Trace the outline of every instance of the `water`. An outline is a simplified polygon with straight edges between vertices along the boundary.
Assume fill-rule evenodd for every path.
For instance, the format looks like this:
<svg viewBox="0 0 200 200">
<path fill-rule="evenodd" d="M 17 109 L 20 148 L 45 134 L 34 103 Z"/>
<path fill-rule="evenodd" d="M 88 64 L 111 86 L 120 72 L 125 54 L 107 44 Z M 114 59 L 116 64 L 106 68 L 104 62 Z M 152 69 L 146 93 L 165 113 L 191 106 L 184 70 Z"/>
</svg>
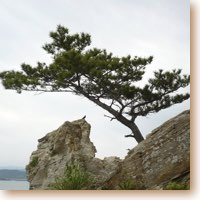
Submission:
<svg viewBox="0 0 200 200">
<path fill-rule="evenodd" d="M 0 190 L 29 190 L 29 182 L 25 181 L 19 181 L 11 180 L 7 181 L 3 180 L 0 180 Z"/>
</svg>

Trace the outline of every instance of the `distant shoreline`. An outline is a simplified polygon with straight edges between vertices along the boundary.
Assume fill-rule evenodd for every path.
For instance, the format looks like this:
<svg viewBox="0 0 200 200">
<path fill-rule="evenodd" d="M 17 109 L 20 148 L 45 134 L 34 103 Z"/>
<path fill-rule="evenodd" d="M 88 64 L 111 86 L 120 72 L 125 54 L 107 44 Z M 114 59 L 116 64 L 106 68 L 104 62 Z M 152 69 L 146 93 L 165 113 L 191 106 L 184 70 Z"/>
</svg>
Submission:
<svg viewBox="0 0 200 200">
<path fill-rule="evenodd" d="M 4 178 L 0 178 L 0 181 L 27 181 L 28 183 L 28 180 L 26 179 L 12 179 Z"/>
<path fill-rule="evenodd" d="M 27 181 L 26 171 L 25 170 L 21 171 L 23 170 L 16 170 L 4 169 L 0 169 L 0 181 Z"/>
</svg>

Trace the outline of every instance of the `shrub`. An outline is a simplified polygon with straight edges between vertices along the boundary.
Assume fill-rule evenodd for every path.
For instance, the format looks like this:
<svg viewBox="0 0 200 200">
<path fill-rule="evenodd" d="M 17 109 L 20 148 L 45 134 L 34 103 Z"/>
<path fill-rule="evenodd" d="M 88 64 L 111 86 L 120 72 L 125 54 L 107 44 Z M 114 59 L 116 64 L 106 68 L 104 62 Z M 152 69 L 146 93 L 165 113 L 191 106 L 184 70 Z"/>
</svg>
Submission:
<svg viewBox="0 0 200 200">
<path fill-rule="evenodd" d="M 136 189 L 136 186 L 132 180 L 128 180 L 124 182 L 123 182 L 118 185 L 119 189 L 124 190 L 132 190 Z"/>
<path fill-rule="evenodd" d="M 55 183 L 53 183 L 50 187 L 50 189 L 59 190 L 76 190 L 87 189 L 87 188 L 89 181 L 89 176 L 87 172 L 80 167 L 78 163 L 75 163 L 67 165 L 64 173 L 63 177 L 56 178 Z"/>
<path fill-rule="evenodd" d="M 189 190 L 189 188 L 190 190 L 189 185 L 181 183 L 173 182 L 169 182 L 165 188 L 167 190 Z"/>
<path fill-rule="evenodd" d="M 29 165 L 31 167 L 36 167 L 38 164 L 39 159 L 38 158 L 36 155 L 35 157 L 33 157 Z"/>
</svg>

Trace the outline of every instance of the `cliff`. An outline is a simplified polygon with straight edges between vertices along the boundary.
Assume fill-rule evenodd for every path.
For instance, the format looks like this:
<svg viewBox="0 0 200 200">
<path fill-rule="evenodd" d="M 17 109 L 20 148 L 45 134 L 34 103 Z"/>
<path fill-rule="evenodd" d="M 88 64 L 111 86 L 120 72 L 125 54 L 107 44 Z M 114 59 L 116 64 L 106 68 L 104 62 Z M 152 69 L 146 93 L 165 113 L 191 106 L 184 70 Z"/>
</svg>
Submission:
<svg viewBox="0 0 200 200">
<path fill-rule="evenodd" d="M 81 168 L 89 175 L 91 181 L 84 189 L 162 189 L 166 184 L 172 180 L 177 180 L 184 183 L 189 183 L 190 162 L 190 126 L 189 122 L 190 116 L 189 110 L 184 112 L 166 122 L 162 125 L 150 133 L 147 138 L 130 151 L 123 161 L 117 157 L 107 157 L 102 160 L 95 157 L 96 148 L 90 140 L 90 125 L 83 119 L 78 120 L 71 122 L 66 122 L 56 130 L 47 134 L 42 138 L 38 140 L 39 144 L 37 150 L 33 152 L 30 158 L 30 161 L 26 168 L 29 182 L 30 182 L 30 189 L 50 189 L 52 185 L 58 177 L 63 177 L 65 174 L 66 167 L 70 164 L 75 162 L 79 164 Z"/>
<path fill-rule="evenodd" d="M 128 154 L 123 161 L 121 168 L 118 174 L 114 175 L 108 183 L 109 188 L 113 188 L 113 184 L 115 186 L 127 181 L 128 176 L 135 184 L 137 182 L 136 189 L 161 189 L 165 186 L 171 181 L 177 181 L 184 184 L 189 184 L 190 164 L 190 115 L 189 111 L 185 111 L 177 116 L 169 120 L 162 125 L 151 132 L 144 141 L 139 144 L 134 148 L 130 150 Z"/>
</svg>

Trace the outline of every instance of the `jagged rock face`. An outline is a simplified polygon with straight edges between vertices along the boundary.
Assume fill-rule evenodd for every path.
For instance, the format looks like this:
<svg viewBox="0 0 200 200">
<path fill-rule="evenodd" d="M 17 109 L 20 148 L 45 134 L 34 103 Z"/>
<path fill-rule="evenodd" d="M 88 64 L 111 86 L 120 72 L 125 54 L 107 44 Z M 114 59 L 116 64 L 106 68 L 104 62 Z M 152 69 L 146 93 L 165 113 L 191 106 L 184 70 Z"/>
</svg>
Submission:
<svg viewBox="0 0 200 200">
<path fill-rule="evenodd" d="M 165 184 L 172 180 L 177 180 L 186 177 L 183 182 L 187 182 L 189 180 L 190 164 L 190 111 L 184 111 L 184 112 L 166 122 L 162 125 L 150 133 L 147 138 L 130 151 L 123 161 L 121 169 L 119 173 L 111 178 L 108 183 L 108 187 L 114 189 L 120 182 L 124 182 L 130 179 L 138 185 L 138 189 L 162 189 Z"/>
<path fill-rule="evenodd" d="M 30 183 L 30 189 L 49 189 L 49 185 L 54 182 L 56 177 L 61 177 L 64 173 L 65 168 L 67 164 L 73 161 L 78 161 L 85 169 L 94 180 L 90 188 L 97 189 L 119 189 L 119 184 L 130 180 L 136 183 L 136 189 L 162 189 L 165 184 L 171 180 L 182 179 L 186 182 L 189 180 L 190 162 L 190 115 L 189 111 L 184 111 L 184 112 L 169 120 L 149 134 L 147 138 L 130 151 L 123 161 L 116 157 L 110 157 L 102 159 L 95 158 L 96 148 L 90 140 L 90 125 L 83 119 L 71 122 L 66 122 L 60 127 L 39 140 L 38 149 L 32 153 L 29 164 L 27 168 L 28 179 Z"/>
<path fill-rule="evenodd" d="M 118 163 L 120 163 L 120 159 L 116 157 L 104 158 L 106 159 L 102 160 L 95 158 L 96 148 L 90 140 L 90 125 L 83 119 L 70 122 L 66 122 L 60 127 L 56 130 L 47 134 L 47 135 L 42 138 L 38 140 L 38 149 L 32 153 L 29 165 L 26 166 L 27 171 L 28 179 L 30 183 L 30 189 L 49 189 L 49 185 L 53 183 L 57 177 L 61 177 L 64 173 L 67 164 L 71 163 L 73 161 L 77 162 L 86 169 L 91 176 L 96 180 L 94 184 L 97 189 L 101 185 L 115 173 L 118 169 Z"/>
</svg>

